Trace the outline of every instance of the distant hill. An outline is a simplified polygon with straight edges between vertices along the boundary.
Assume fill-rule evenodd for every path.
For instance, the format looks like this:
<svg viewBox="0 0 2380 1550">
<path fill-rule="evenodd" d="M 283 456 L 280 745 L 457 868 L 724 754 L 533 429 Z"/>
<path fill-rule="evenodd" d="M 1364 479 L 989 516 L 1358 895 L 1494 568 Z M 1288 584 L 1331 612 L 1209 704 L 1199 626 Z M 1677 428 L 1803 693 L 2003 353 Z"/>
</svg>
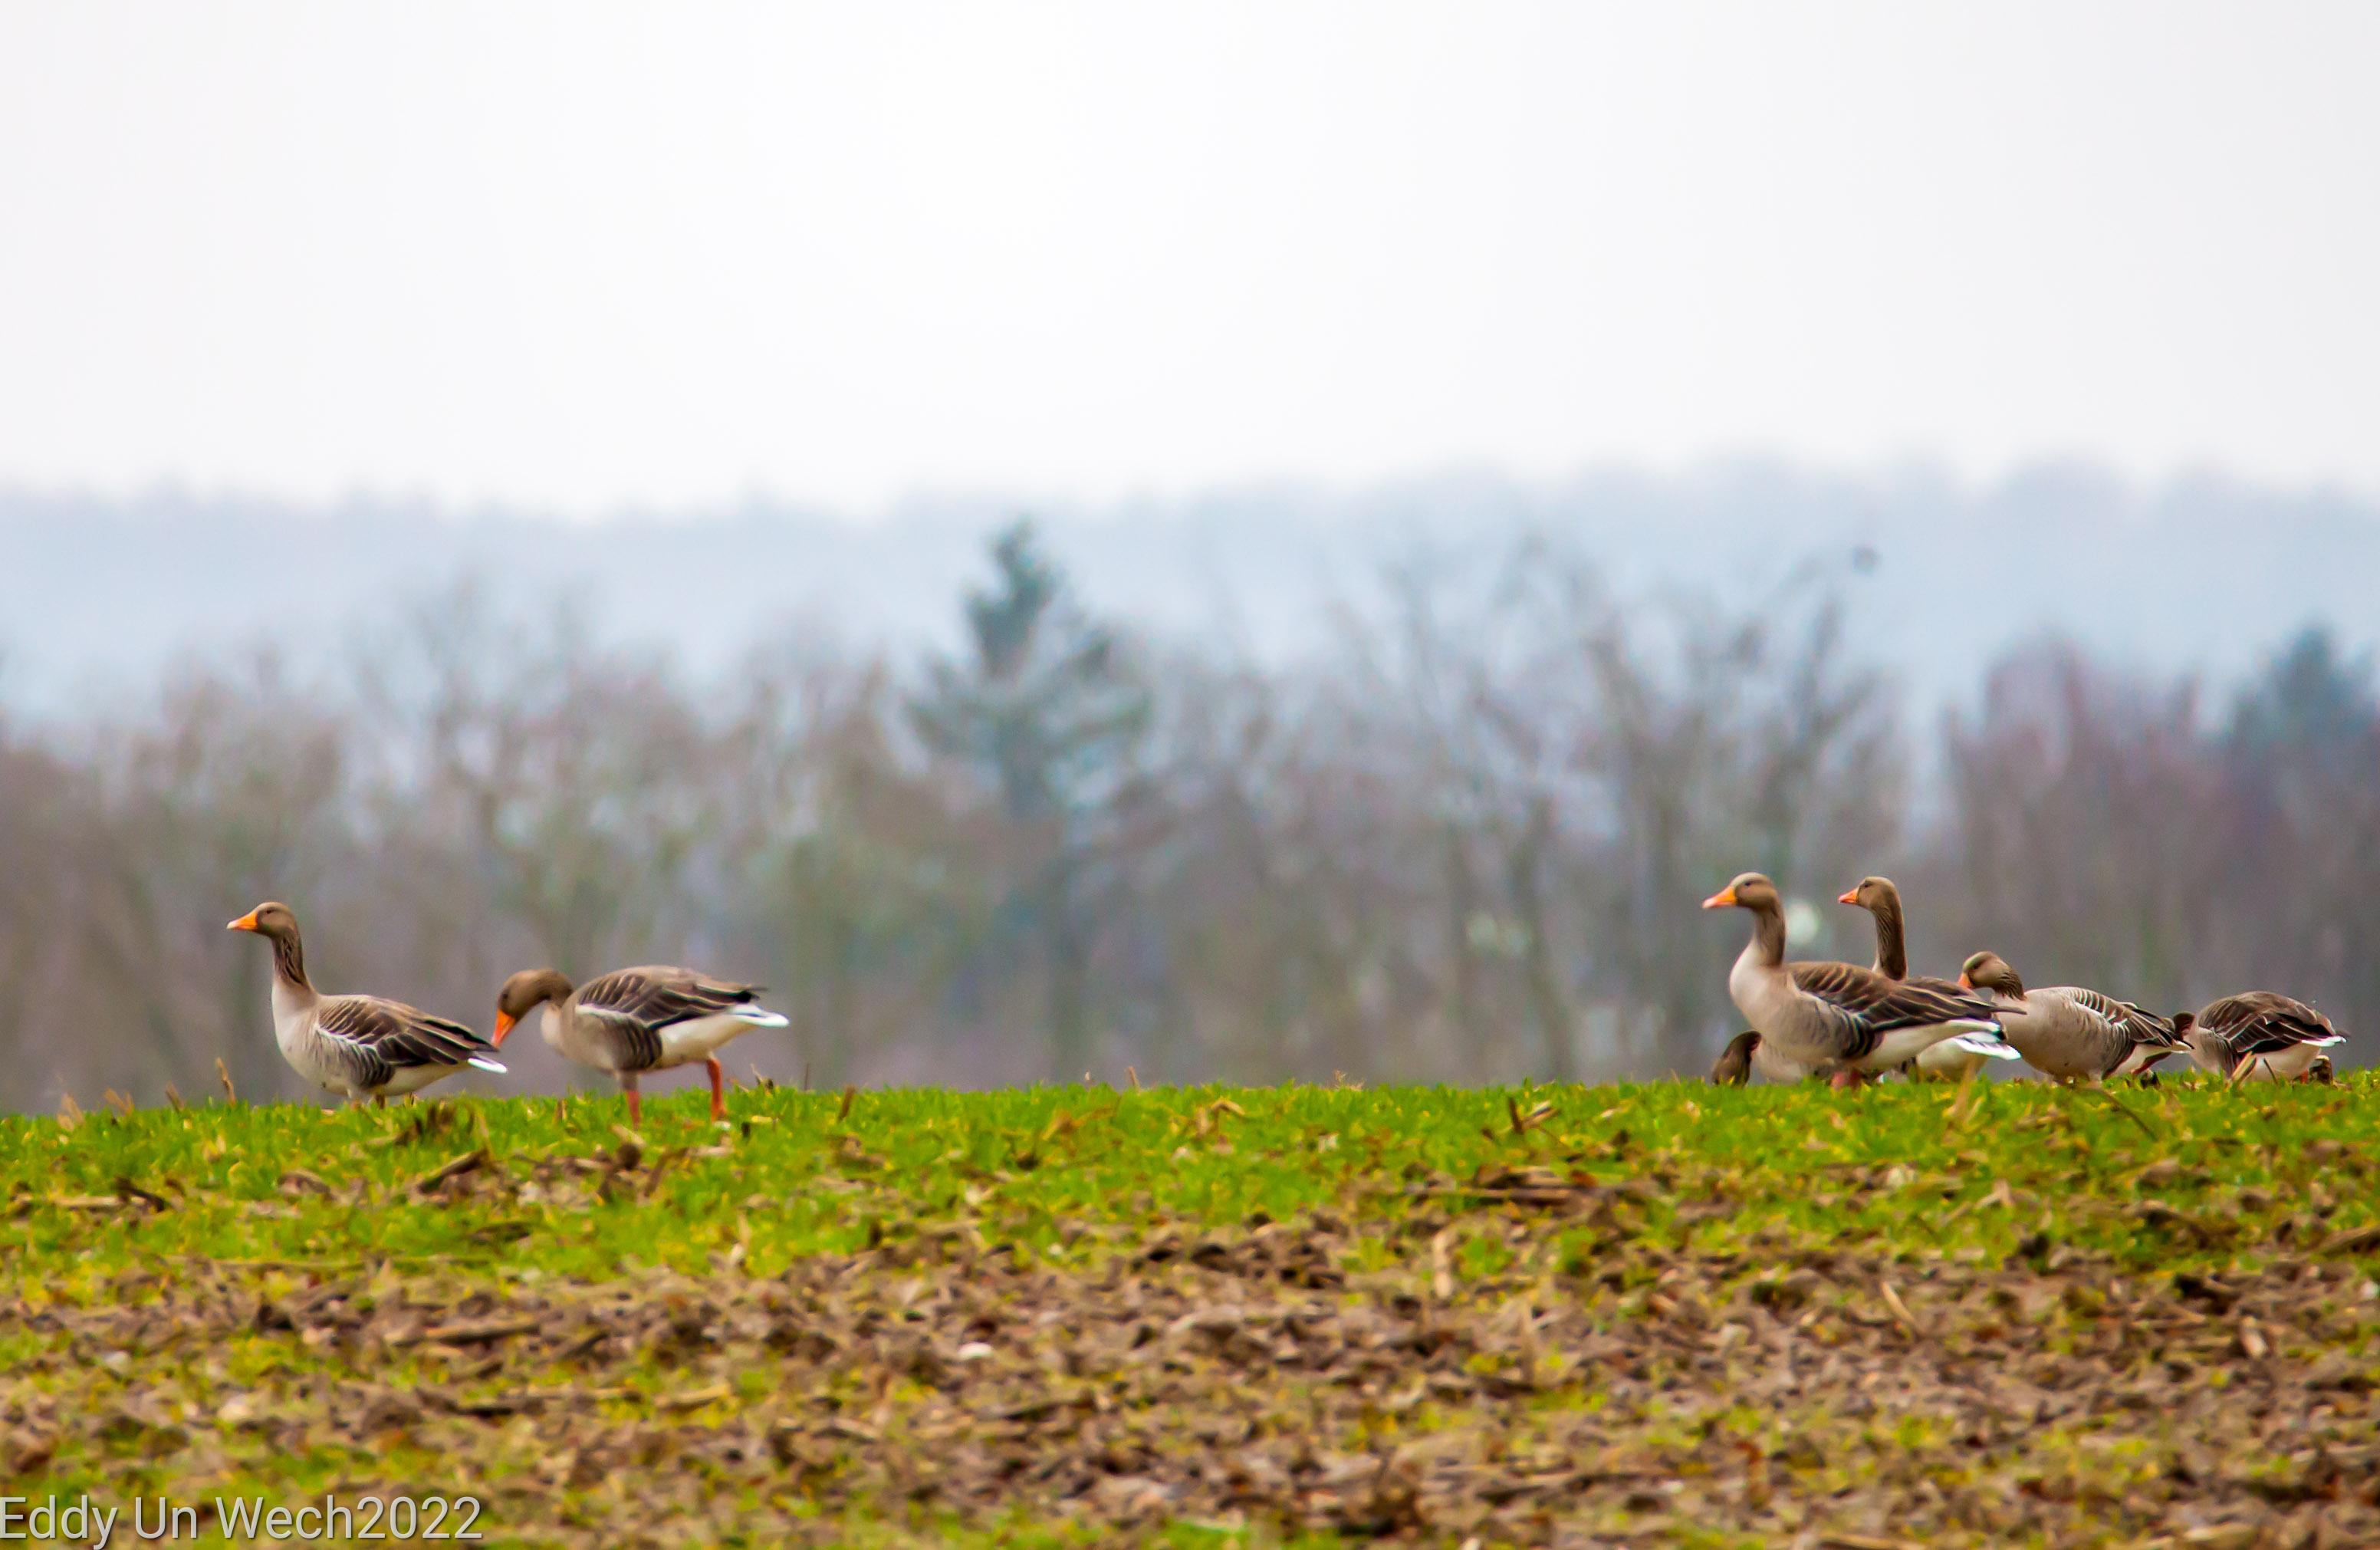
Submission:
<svg viewBox="0 0 2380 1550">
<path fill-rule="evenodd" d="M 0 700 L 20 712 L 55 713 L 80 691 L 132 688 L 176 655 L 277 641 L 301 660 L 415 599 L 474 576 L 508 607 L 568 611 L 606 639 L 674 646 L 696 673 L 718 671 L 758 638 L 802 624 L 903 653 L 950 639 L 959 590 L 979 571 L 984 534 L 1020 510 L 1032 509 L 1095 604 L 1150 632 L 1226 639 L 1266 659 L 1305 651 L 1324 639 L 1333 604 L 1365 598 L 1386 565 L 1424 554 L 1455 564 L 1535 528 L 1596 558 L 1622 588 L 1687 588 L 1741 601 L 1807 561 L 1842 579 L 1859 645 L 1893 666 L 1922 702 L 1968 693 L 1988 658 L 2020 639 L 2059 630 L 2113 659 L 2156 669 L 2236 673 L 2305 622 L 2325 620 L 2353 645 L 2380 642 L 2380 505 L 2338 493 L 2281 493 L 2197 478 L 2143 492 L 2086 467 L 2047 467 L 1977 490 L 1925 470 L 1872 477 L 1829 476 L 1751 462 L 1674 478 L 1603 472 L 1548 486 L 1464 473 L 1350 493 L 1266 487 L 1091 509 L 975 499 L 915 502 L 865 524 L 761 501 L 738 509 L 571 523 L 500 511 L 462 513 L 379 504 L 310 510 L 165 494 L 118 502 L 0 491 L 0 555 L 7 564 L 7 610 L 0 618 Z"/>
</svg>

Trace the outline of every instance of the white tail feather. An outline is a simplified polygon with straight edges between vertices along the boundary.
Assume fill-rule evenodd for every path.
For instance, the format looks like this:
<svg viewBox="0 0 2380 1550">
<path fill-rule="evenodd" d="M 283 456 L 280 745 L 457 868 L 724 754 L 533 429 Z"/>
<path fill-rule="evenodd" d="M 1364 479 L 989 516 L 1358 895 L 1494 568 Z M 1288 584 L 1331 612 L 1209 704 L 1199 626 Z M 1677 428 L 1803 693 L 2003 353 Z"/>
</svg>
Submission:
<svg viewBox="0 0 2380 1550">
<path fill-rule="evenodd" d="M 789 1026 L 789 1019 L 782 1015 L 759 1007 L 742 1007 L 735 1009 L 734 1015 L 752 1026 L 761 1028 L 778 1028 Z"/>
<path fill-rule="evenodd" d="M 1976 1055 L 2003 1059 L 2017 1059 L 2022 1057 L 2015 1048 L 1995 1035 L 1973 1033 L 1962 1033 L 1942 1042 L 1948 1045 Z"/>
<path fill-rule="evenodd" d="M 472 1067 L 486 1071 L 498 1074 L 506 1074 L 508 1069 L 504 1064 L 491 1058 L 476 1056 L 467 1056 L 467 1063 Z"/>
</svg>

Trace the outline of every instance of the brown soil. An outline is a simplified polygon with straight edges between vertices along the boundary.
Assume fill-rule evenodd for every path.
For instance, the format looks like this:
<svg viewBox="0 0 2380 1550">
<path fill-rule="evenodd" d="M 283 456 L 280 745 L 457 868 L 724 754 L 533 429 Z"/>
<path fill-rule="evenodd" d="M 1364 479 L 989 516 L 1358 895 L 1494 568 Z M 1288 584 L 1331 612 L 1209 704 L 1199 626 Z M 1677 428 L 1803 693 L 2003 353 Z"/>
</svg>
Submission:
<svg viewBox="0 0 2380 1550">
<path fill-rule="evenodd" d="M 2309 1256 L 2230 1278 L 2131 1279 L 2054 1250 L 2008 1265 L 1791 1253 L 1773 1265 L 1694 1258 L 1616 1236 L 1599 1257 L 1564 1263 L 1551 1218 L 1512 1204 L 1460 1218 L 1426 1217 L 1366 1252 L 1336 1220 L 1112 1242 L 1075 1268 L 1021 1267 L 960 1232 L 750 1279 L 735 1268 L 592 1287 L 535 1282 L 468 1294 L 384 1272 L 264 1297 L 268 1271 L 209 1266 L 173 1280 L 127 1280 L 115 1305 L 0 1309 L 0 1327 L 47 1347 L 9 1374 L 0 1459 L 21 1495 L 62 1459 L 107 1461 L 93 1495 L 200 1498 L 267 1452 L 320 1456 L 327 1487 L 479 1494 L 493 1534 L 581 1545 L 844 1540 L 858 1518 L 925 1537 L 942 1526 L 1070 1522 L 1104 1542 L 1134 1538 L 1170 1519 L 1443 1543 L 1587 1544 L 2380 1545 L 2371 1341 L 2380 1303 L 2350 1262 Z M 1470 1278 L 1484 1237 L 1508 1271 Z"/>
</svg>

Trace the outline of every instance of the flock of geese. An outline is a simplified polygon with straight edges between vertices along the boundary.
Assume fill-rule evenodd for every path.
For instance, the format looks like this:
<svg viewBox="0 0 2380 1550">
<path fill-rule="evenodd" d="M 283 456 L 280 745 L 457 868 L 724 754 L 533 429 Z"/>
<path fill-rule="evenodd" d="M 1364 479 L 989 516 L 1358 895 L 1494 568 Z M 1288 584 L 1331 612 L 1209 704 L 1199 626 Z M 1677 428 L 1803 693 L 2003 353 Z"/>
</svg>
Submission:
<svg viewBox="0 0 2380 1550">
<path fill-rule="evenodd" d="M 1779 1081 L 1823 1076 L 1843 1088 L 1892 1069 L 1966 1077 L 1990 1060 L 2025 1060 L 2056 1080 L 2095 1081 L 2142 1073 L 2178 1052 L 2232 1080 L 2300 1080 L 2329 1074 L 2325 1050 L 2343 1036 L 2313 1008 L 2271 991 L 2233 995 L 2168 1019 L 2089 988 L 2027 988 L 2013 968 L 1991 951 L 1972 955 L 1955 982 L 1908 974 L 1901 898 L 1889 879 L 1868 877 L 1839 899 L 1869 909 L 1878 933 L 1875 965 L 1785 961 L 1787 933 L 1779 893 L 1767 876 L 1747 872 L 1704 903 L 1704 909 L 1740 908 L 1753 915 L 1753 937 L 1730 973 L 1730 994 L 1752 1027 L 1732 1040 L 1711 1074 L 1712 1081 L 1741 1085 L 1755 1072 Z M 504 1074 L 496 1053 L 514 1028 L 540 1008 L 543 1040 L 564 1056 L 614 1077 L 625 1093 L 632 1126 L 642 1122 L 638 1081 L 643 1074 L 702 1061 L 710 1077 L 712 1119 L 725 1118 L 721 1047 L 751 1029 L 787 1027 L 786 1018 L 756 1005 L 757 987 L 666 965 L 617 969 L 578 986 L 552 968 L 516 972 L 500 989 L 492 1036 L 401 1002 L 365 995 L 322 995 L 308 980 L 297 919 L 286 904 L 265 902 L 228 925 L 273 944 L 272 1010 L 278 1045 L 293 1069 L 322 1089 L 361 1101 L 412 1093 L 467 1067 Z"/>
<path fill-rule="evenodd" d="M 1787 962 L 1784 911 L 1777 887 L 1766 875 L 1747 872 L 1703 903 L 1706 909 L 1738 908 L 1753 915 L 1753 937 L 1729 975 L 1730 995 L 1752 1027 L 1731 1041 L 1710 1074 L 1714 1083 L 1741 1085 L 1755 1072 L 1779 1081 L 1825 1075 L 1839 1089 L 1891 1070 L 1965 1077 L 1991 1059 L 2025 1061 L 2056 1080 L 2095 1082 L 2143 1073 L 2176 1053 L 2233 1080 L 2327 1080 L 2331 1068 L 2323 1051 L 2344 1038 L 2322 1013 L 2284 995 L 2263 990 L 2224 997 L 2197 1011 L 2164 1018 L 2095 990 L 2073 986 L 2027 988 L 2012 966 L 1989 950 L 1971 955 L 1955 982 L 1908 974 L 1900 894 L 1888 878 L 1870 876 L 1838 899 L 1870 910 L 1878 934 L 1876 961 L 1870 969 L 1840 962 Z"/>
</svg>

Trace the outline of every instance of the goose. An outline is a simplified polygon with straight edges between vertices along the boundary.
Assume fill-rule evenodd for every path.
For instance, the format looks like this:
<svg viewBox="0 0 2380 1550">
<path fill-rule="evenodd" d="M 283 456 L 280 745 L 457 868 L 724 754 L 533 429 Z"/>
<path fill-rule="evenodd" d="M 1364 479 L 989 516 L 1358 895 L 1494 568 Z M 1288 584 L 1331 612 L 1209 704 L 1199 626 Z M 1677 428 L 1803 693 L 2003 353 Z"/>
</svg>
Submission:
<svg viewBox="0 0 2380 1550">
<path fill-rule="evenodd" d="M 752 1004 L 761 987 L 721 980 L 674 966 L 643 966 L 613 970 L 575 988 L 567 978 L 551 968 L 511 975 L 500 991 L 493 1039 L 498 1048 L 513 1028 L 540 1004 L 544 1008 L 541 1031 L 546 1044 L 568 1058 L 614 1075 L 625 1094 L 632 1128 L 641 1124 L 640 1075 L 700 1061 L 708 1067 L 713 1121 L 724 1120 L 723 1071 L 716 1051 L 752 1029 L 788 1027 L 785 1017 Z"/>
<path fill-rule="evenodd" d="M 2277 993 L 2258 991 L 2225 997 L 2210 1004 L 2194 1016 L 2180 1013 L 2173 1021 L 2199 1066 L 2238 1080 L 2304 1079 L 2312 1075 L 2317 1061 L 2328 1062 L 2319 1052 L 2342 1043 L 2344 1037 L 2325 1016 L 2304 1004 Z"/>
<path fill-rule="evenodd" d="M 1791 1060 L 1780 1055 L 1773 1044 L 1753 1030 L 1738 1033 L 1724 1049 L 1713 1067 L 1708 1080 L 1713 1085 L 1743 1086 L 1755 1071 L 1772 1081 L 1797 1082 L 1813 1074 L 1814 1068 Z"/>
<path fill-rule="evenodd" d="M 2015 1059 L 2018 1053 L 2000 1037 L 1991 1005 L 1967 992 L 1899 980 L 1849 963 L 1785 962 L 1786 934 L 1780 900 L 1773 882 L 1760 873 L 1747 872 L 1702 904 L 1704 909 L 1742 908 L 1754 915 L 1753 937 L 1730 973 L 1730 994 L 1765 1045 L 1775 1044 L 1777 1056 L 1830 1073 L 1836 1087 L 1856 1085 L 1862 1077 L 1894 1068 L 1933 1044 L 1954 1041 L 1990 1058 Z"/>
<path fill-rule="evenodd" d="M 467 1067 L 502 1075 L 507 1068 L 493 1057 L 493 1046 L 471 1028 L 394 1000 L 363 995 L 322 995 L 308 980 L 298 922 L 287 905 L 268 901 L 228 923 L 227 929 L 256 934 L 273 943 L 274 972 L 271 1006 L 278 1045 L 287 1063 L 302 1076 L 322 1089 L 384 1106 L 388 1096 L 409 1094 Z"/>
<path fill-rule="evenodd" d="M 1875 920 L 1877 946 L 1874 970 L 1888 979 L 1924 984 L 1945 992 L 1966 988 L 1935 977 L 1922 976 L 1912 980 L 1908 972 L 1904 914 L 1897 885 L 1889 879 L 1873 874 L 1838 897 L 1838 902 L 1866 909 Z M 1915 1072 L 1961 1080 L 1983 1068 L 1987 1057 L 1948 1042 L 1924 1049 L 1914 1060 Z"/>
<path fill-rule="evenodd" d="M 1978 951 L 1964 961 L 1958 984 L 1994 995 L 2005 1038 L 2036 1068 L 2058 1080 L 2096 1082 L 2143 1072 L 2187 1046 L 2173 1021 L 2084 987 L 2066 986 L 2027 988 L 2012 967 L 1994 952 Z"/>
</svg>

